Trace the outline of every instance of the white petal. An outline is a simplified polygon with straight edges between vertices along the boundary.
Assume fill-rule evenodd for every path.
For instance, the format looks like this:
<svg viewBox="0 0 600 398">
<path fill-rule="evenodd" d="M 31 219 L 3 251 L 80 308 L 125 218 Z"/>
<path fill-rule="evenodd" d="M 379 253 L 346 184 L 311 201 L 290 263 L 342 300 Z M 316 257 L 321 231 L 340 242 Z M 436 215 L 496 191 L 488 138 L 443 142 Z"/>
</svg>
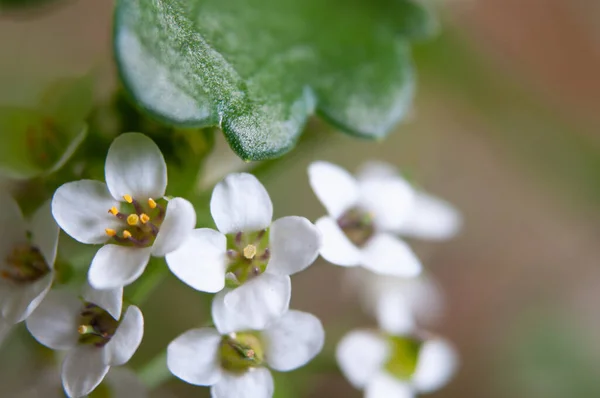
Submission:
<svg viewBox="0 0 600 398">
<path fill-rule="evenodd" d="M 54 262 L 56 257 L 59 234 L 59 228 L 52 215 L 51 206 L 51 201 L 48 200 L 35 212 L 31 220 L 30 226 L 30 230 L 32 234 L 32 242 L 40 251 L 49 267 L 53 268 Z"/>
<path fill-rule="evenodd" d="M 319 161 L 311 164 L 308 169 L 309 181 L 312 188 L 315 194 L 326 209 L 329 215 L 336 219 L 340 216 L 347 210 L 353 207 L 357 204 L 359 197 L 359 190 L 358 185 L 354 177 L 344 169 L 336 165 L 323 161 Z"/>
<path fill-rule="evenodd" d="M 167 167 L 163 156 L 157 145 L 148 137 L 139 133 L 127 133 L 119 136 L 113 141 L 108 151 L 105 167 L 105 177 L 108 188 L 115 199 L 122 200 L 124 195 L 130 195 L 139 201 L 145 201 L 149 198 L 159 198 L 165 195 L 167 183 Z"/>
<path fill-rule="evenodd" d="M 211 388 L 211 398 L 272 398 L 274 391 L 274 382 L 271 374 L 269 370 L 265 368 L 253 368 L 248 371 L 240 375 L 227 372 L 223 372 L 223 376 L 220 381 Z"/>
<path fill-rule="evenodd" d="M 414 393 L 408 384 L 402 382 L 386 372 L 381 372 L 368 382 L 365 391 L 365 398 L 410 398 L 414 397 Z"/>
<path fill-rule="evenodd" d="M 144 322 L 142 313 L 138 307 L 131 305 L 128 308 L 115 333 L 108 343 L 104 346 L 106 353 L 106 364 L 112 366 L 124 365 L 133 355 L 142 341 L 144 329 Z"/>
<path fill-rule="evenodd" d="M 196 213 L 191 203 L 183 198 L 173 198 L 168 203 L 164 220 L 161 226 L 153 246 L 153 256 L 161 257 L 178 248 L 185 240 L 194 228 L 196 223 Z"/>
<path fill-rule="evenodd" d="M 396 232 L 400 234 L 423 239 L 438 240 L 443 240 L 451 238 L 457 234 L 462 224 L 462 219 L 460 213 L 450 203 L 425 193 L 419 192 L 416 196 L 412 209 L 404 222 Z"/>
<path fill-rule="evenodd" d="M 88 274 L 88 280 L 91 286 L 97 289 L 113 289 L 131 284 L 134 281 L 142 274 L 149 260 L 152 249 L 151 247 L 144 248 L 128 247 L 111 244 L 108 244 L 99 249 L 92 261 Z"/>
<path fill-rule="evenodd" d="M 87 180 L 81 180 L 64 184 L 56 190 L 52 200 L 52 214 L 58 224 L 63 230 L 77 241 L 88 244 L 98 244 L 106 242 L 108 238 L 104 229 L 118 229 L 120 224 L 119 220 L 108 212 L 113 206 L 119 207 L 119 202 L 113 199 L 105 184 L 97 181 Z"/>
<path fill-rule="evenodd" d="M 206 228 L 192 230 L 188 237 L 180 247 L 166 255 L 166 262 L 171 271 L 182 281 L 197 290 L 212 293 L 220 292 L 225 286 L 225 276 L 227 264 L 226 251 L 226 237 L 218 231 Z"/>
<path fill-rule="evenodd" d="M 120 320 L 123 300 L 123 288 L 121 287 L 111 289 L 99 290 L 87 285 L 84 289 L 83 296 L 84 300 L 90 303 L 92 303 L 104 309 L 116 320 Z"/>
<path fill-rule="evenodd" d="M 289 276 L 281 276 L 263 273 L 231 291 L 226 294 L 224 299 L 226 307 L 237 313 L 240 320 L 249 326 L 254 330 L 262 330 L 267 324 L 276 319 L 288 310 L 291 297 L 291 281 Z"/>
<path fill-rule="evenodd" d="M 112 368 L 106 377 L 106 382 L 109 386 L 111 391 L 111 398 L 147 398 L 149 395 L 145 386 L 137 376 L 135 372 L 125 367 L 115 367 L 117 368 Z"/>
<path fill-rule="evenodd" d="M 103 349 L 91 345 L 81 345 L 69 351 L 63 361 L 62 368 L 62 378 L 63 386 L 67 395 L 74 398 L 86 396 L 100 384 L 109 370 L 109 366 L 106 366 L 103 361 Z"/>
<path fill-rule="evenodd" d="M 318 229 L 321 233 L 322 239 L 322 244 L 320 252 L 321 256 L 328 261 L 334 264 L 342 266 L 355 266 L 359 264 L 361 259 L 361 252 L 346 236 L 337 224 L 335 220 L 329 217 L 321 217 L 315 224 Z"/>
<path fill-rule="evenodd" d="M 396 231 L 404 222 L 410 213 L 414 201 L 415 193 L 411 186 L 405 181 L 399 177 L 392 179 L 380 179 L 364 180 L 360 182 L 360 190 L 361 194 L 360 201 L 362 207 L 373 214 L 375 226 L 380 230 L 385 231 Z"/>
<path fill-rule="evenodd" d="M 271 200 L 268 193 L 262 184 L 253 175 L 246 173 L 229 174 L 225 179 L 215 186 L 211 199 L 210 207 L 212 216 L 219 231 L 225 234 L 240 232 L 248 232 L 257 231 L 268 228 L 272 220 L 273 209 Z"/>
<path fill-rule="evenodd" d="M 416 370 L 413 379 L 413 384 L 416 390 L 423 393 L 428 393 L 436 390 L 447 384 L 456 371 L 458 364 L 458 356 L 455 350 L 450 343 L 443 339 L 437 338 L 425 342 L 420 352 Z"/>
<path fill-rule="evenodd" d="M 342 372 L 351 384 L 355 387 L 361 389 L 381 370 L 389 354 L 389 348 L 387 343 L 383 337 L 373 332 L 367 331 L 352 331 L 344 336 L 337 346 L 336 353 L 336 358 Z"/>
<path fill-rule="evenodd" d="M 267 272 L 280 275 L 290 275 L 302 271 L 314 262 L 318 255 L 321 245 L 321 234 L 317 228 L 309 221 L 306 218 L 294 216 L 279 218 L 272 224 L 269 237 L 270 241 L 271 258 L 268 263 Z"/>
<path fill-rule="evenodd" d="M 36 340 L 47 347 L 57 350 L 65 350 L 73 347 L 77 344 L 79 337 L 77 330 L 79 323 L 79 319 L 82 308 L 82 303 L 76 296 L 66 291 L 51 290 L 35 311 L 27 318 L 26 322 L 27 328 Z"/>
<path fill-rule="evenodd" d="M 27 227 L 22 215 L 20 208 L 14 199 L 5 193 L 1 193 L 0 196 L 0 220 L 0 258 L 4 263 L 4 260 L 12 251 L 16 245 L 20 244 L 27 243 Z"/>
<path fill-rule="evenodd" d="M 367 161 L 361 165 L 357 173 L 357 178 L 360 180 L 365 180 L 370 179 L 381 178 L 398 177 L 399 173 L 396 167 L 388 163 L 383 162 L 379 161 Z"/>
<path fill-rule="evenodd" d="M 170 371 L 177 377 L 191 384 L 206 386 L 216 384 L 221 378 L 222 372 L 220 366 L 219 349 L 222 336 L 214 328 L 203 328 L 201 329 L 193 329 L 186 332 L 179 336 L 168 345 L 167 352 L 167 365 Z"/>
<path fill-rule="evenodd" d="M 407 243 L 393 236 L 383 233 L 377 234 L 368 241 L 362 252 L 362 263 L 364 267 L 378 274 L 402 277 L 413 277 L 419 275 L 422 270 L 421 263 Z"/>
<path fill-rule="evenodd" d="M 49 291 L 51 287 L 53 279 L 53 274 L 49 273 L 35 282 L 12 286 L 11 287 L 5 286 L 0 287 L 11 289 L 2 295 L 2 300 L 0 303 L 0 307 L 2 310 L 2 317 L 13 323 L 17 323 L 22 321 L 28 317 L 38 306 Z"/>
<path fill-rule="evenodd" d="M 376 317 L 380 328 L 389 333 L 395 335 L 400 335 L 409 333 L 415 329 L 415 321 L 410 301 L 405 296 L 402 291 L 387 291 L 382 293 L 378 300 L 376 310 Z"/>
<path fill-rule="evenodd" d="M 311 314 L 299 311 L 289 310 L 286 314 L 271 324 L 263 331 L 262 335 L 265 340 L 265 358 L 270 367 L 278 371 L 289 371 L 298 368 L 302 366 L 311 360 L 322 350 L 324 342 L 325 334 L 323 327 L 319 319 Z"/>
<path fill-rule="evenodd" d="M 212 302 L 211 307 L 212 318 L 216 328 L 220 334 L 224 335 L 233 332 L 242 331 L 252 329 L 252 326 L 247 323 L 247 317 L 239 317 L 237 312 L 225 306 L 225 296 L 233 289 L 228 289 L 226 288 L 215 295 Z"/>
</svg>

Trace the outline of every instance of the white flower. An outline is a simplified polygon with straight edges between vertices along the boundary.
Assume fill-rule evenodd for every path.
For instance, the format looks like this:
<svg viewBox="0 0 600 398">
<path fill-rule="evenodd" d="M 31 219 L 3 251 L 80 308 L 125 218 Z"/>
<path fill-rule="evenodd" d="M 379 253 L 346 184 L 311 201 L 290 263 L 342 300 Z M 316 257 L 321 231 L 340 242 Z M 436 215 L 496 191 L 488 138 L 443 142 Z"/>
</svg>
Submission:
<svg viewBox="0 0 600 398">
<path fill-rule="evenodd" d="M 402 222 L 397 225 L 393 231 L 398 234 L 416 238 L 432 240 L 442 240 L 454 237 L 459 231 L 462 225 L 462 217 L 458 210 L 449 203 L 441 199 L 424 192 L 416 190 L 410 208 Z M 365 162 L 357 174 L 359 180 L 364 182 L 373 181 L 397 180 L 406 183 L 406 182 L 395 167 L 387 163 L 375 161 Z"/>
<path fill-rule="evenodd" d="M 280 218 L 272 223 L 273 207 L 268 193 L 259 181 L 250 173 L 230 174 L 214 188 L 210 204 L 212 216 L 219 231 L 208 229 L 195 229 L 180 248 L 166 255 L 167 263 L 172 272 L 184 282 L 198 290 L 214 293 L 222 290 L 227 284 L 228 288 L 225 297 L 225 304 L 253 327 L 259 327 L 287 312 L 291 295 L 290 275 L 305 270 L 317 257 L 321 242 L 319 231 L 305 218 L 293 216 Z"/>
<path fill-rule="evenodd" d="M 453 375 L 457 367 L 457 356 L 453 347 L 446 341 L 438 337 L 422 340 L 413 336 L 387 335 L 375 331 L 361 330 L 349 332 L 340 342 L 337 348 L 336 357 L 343 374 L 354 387 L 365 391 L 365 398 L 410 398 L 417 394 L 432 392 L 444 386 Z"/>
<path fill-rule="evenodd" d="M 323 243 L 320 254 L 331 263 L 343 266 L 355 266 L 360 265 L 376 273 L 404 277 L 413 277 L 421 272 L 421 263 L 407 244 L 393 235 L 400 226 L 410 210 L 415 194 L 410 185 L 399 179 L 373 179 L 357 180 L 345 170 L 333 164 L 319 161 L 311 164 L 308 170 L 310 183 L 316 195 L 327 210 L 328 215 L 317 220 L 316 225 L 323 235 Z"/>
<path fill-rule="evenodd" d="M 25 221 L 17 204 L 12 198 L 3 194 L 0 197 L 0 262 L 0 320 L 10 324 L 18 323 L 26 319 L 40 303 L 51 288 L 54 275 L 54 265 L 57 249 L 59 230 L 57 225 L 52 218 L 49 201 L 42 205 L 34 214 L 29 224 Z"/>
<path fill-rule="evenodd" d="M 270 372 L 266 366 L 278 371 L 286 372 L 302 366 L 311 360 L 321 351 L 324 341 L 324 332 L 321 322 L 313 315 L 298 311 L 290 310 L 280 318 L 260 329 L 256 329 L 243 324 L 234 312 L 223 310 L 225 293 L 221 292 L 215 296 L 213 303 L 213 316 L 216 328 L 192 329 L 179 336 L 169 344 L 167 351 L 167 366 L 174 375 L 191 384 L 211 387 L 212 398 L 271 398 L 274 391 L 274 383 Z"/>
<path fill-rule="evenodd" d="M 176 198 L 168 200 L 164 198 L 167 182 L 166 163 L 158 147 L 150 138 L 138 133 L 127 133 L 115 138 L 108 152 L 105 168 L 106 184 L 98 181 L 84 180 L 64 184 L 55 192 L 52 203 L 52 212 L 59 226 L 74 239 L 87 244 L 107 244 L 100 248 L 92 261 L 88 275 L 89 283 L 97 289 L 110 289 L 130 284 L 142 274 L 151 256 L 161 257 L 179 247 L 193 229 L 196 222 L 196 214 L 191 204 L 186 199 Z"/>
<path fill-rule="evenodd" d="M 87 395 L 101 383 L 111 367 L 125 364 L 133 355 L 141 342 L 143 334 L 143 319 L 141 311 L 136 306 L 129 306 L 124 316 L 120 319 L 122 303 L 122 288 L 101 291 L 88 287 L 83 294 L 83 301 L 69 292 L 55 290 L 48 293 L 47 297 L 26 321 L 27 328 L 37 341 L 51 349 L 68 351 L 63 361 L 61 374 L 64 390 L 69 397 L 79 397 Z"/>
</svg>

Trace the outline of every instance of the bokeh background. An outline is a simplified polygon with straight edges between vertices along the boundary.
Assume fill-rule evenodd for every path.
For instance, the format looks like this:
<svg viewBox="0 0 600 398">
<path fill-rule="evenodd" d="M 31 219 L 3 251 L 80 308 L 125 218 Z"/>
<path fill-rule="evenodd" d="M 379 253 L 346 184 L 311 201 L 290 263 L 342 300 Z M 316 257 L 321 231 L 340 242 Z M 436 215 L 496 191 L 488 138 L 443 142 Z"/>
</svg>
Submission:
<svg viewBox="0 0 600 398">
<path fill-rule="evenodd" d="M 600 2 L 585 0 L 441 0 L 435 2 L 444 27 L 440 36 L 415 48 L 420 87 L 411 117 L 382 143 L 364 142 L 333 132 L 316 120 L 311 128 L 321 130 L 314 142 L 292 153 L 260 177 L 272 195 L 276 216 L 299 214 L 314 220 L 324 212 L 309 189 L 305 167 L 314 159 L 326 159 L 354 170 L 363 160 L 380 159 L 399 165 L 412 181 L 455 204 L 464 215 L 464 228 L 458 238 L 442 243 L 413 242 L 421 258 L 444 292 L 446 312 L 434 330 L 456 343 L 461 357 L 460 371 L 449 386 L 431 396 L 442 398 L 599 398 L 600 392 L 600 193 Z M 47 84 L 58 78 L 85 73 L 92 69 L 107 70 L 106 89 L 111 88 L 111 0 L 64 0 L 56 6 L 25 14 L 0 11 L 0 104 L 30 104 Z M 329 331 L 327 349 L 331 350 L 345 329 L 373 325 L 373 320 L 361 314 L 356 300 L 343 289 L 343 270 L 320 261 L 293 279 L 293 307 L 318 314 Z M 146 337 L 132 364 L 139 367 L 183 331 L 207 319 L 206 305 L 198 304 L 200 296 L 170 275 L 141 307 L 146 317 Z M 278 385 L 281 397 L 360 397 L 333 367 L 325 363 L 318 373 L 297 378 L 285 376 Z M 32 367 L 32 360 L 40 355 L 35 341 L 17 332 L 0 352 L 0 397 L 5 397 L 11 384 L 19 383 Z M 157 397 L 201 396 L 200 390 L 173 379 L 156 392 Z"/>
</svg>

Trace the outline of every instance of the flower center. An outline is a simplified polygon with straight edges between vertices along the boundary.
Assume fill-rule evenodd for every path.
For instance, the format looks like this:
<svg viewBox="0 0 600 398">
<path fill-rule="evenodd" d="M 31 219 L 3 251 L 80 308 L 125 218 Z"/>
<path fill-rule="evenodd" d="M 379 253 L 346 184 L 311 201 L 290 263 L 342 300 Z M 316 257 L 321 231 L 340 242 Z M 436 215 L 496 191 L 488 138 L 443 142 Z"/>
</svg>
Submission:
<svg viewBox="0 0 600 398">
<path fill-rule="evenodd" d="M 266 268 L 270 257 L 269 242 L 269 231 L 266 229 L 256 232 L 240 233 L 227 235 L 227 254 L 229 261 L 226 278 L 228 287 L 236 287 L 242 284 L 252 277 L 260 275 Z"/>
<path fill-rule="evenodd" d="M 86 302 L 83 309 L 80 314 L 79 325 L 77 330 L 80 335 L 79 339 L 79 343 L 84 344 L 92 344 L 98 347 L 101 347 L 108 343 L 113 336 L 119 324 L 108 312 L 94 304 Z"/>
<path fill-rule="evenodd" d="M 0 272 L 0 276 L 4 279 L 10 280 L 18 284 L 31 283 L 36 281 L 49 273 L 50 269 L 39 249 L 28 243 L 17 245 L 7 257 L 5 262 L 7 266 Z"/>
<path fill-rule="evenodd" d="M 263 349 L 259 338 L 254 334 L 247 332 L 241 333 L 233 333 L 229 335 L 223 336 L 220 345 L 220 360 L 222 368 L 231 372 L 242 373 L 253 367 L 262 366 L 263 358 Z"/>
<path fill-rule="evenodd" d="M 349 240 L 357 246 L 362 247 L 371 238 L 374 233 L 373 215 L 359 208 L 352 208 L 340 216 L 337 221 L 338 225 L 343 231 Z"/>
<path fill-rule="evenodd" d="M 420 350 L 423 344 L 421 340 L 412 337 L 400 336 L 392 336 L 387 339 L 391 349 L 389 358 L 385 365 L 385 369 L 391 374 L 397 378 L 404 381 L 409 380 L 413 375 L 416 369 Z"/>
<path fill-rule="evenodd" d="M 166 210 L 165 203 L 161 204 L 150 198 L 149 198 L 145 204 L 135 199 L 130 195 L 124 195 L 125 205 L 124 203 L 121 210 L 113 207 L 107 211 L 123 222 L 123 228 L 119 236 L 118 230 L 112 229 L 106 229 L 105 232 L 115 243 L 126 246 L 145 247 L 151 246 L 155 240 L 165 216 Z M 163 202 L 162 198 L 159 202 Z"/>
</svg>

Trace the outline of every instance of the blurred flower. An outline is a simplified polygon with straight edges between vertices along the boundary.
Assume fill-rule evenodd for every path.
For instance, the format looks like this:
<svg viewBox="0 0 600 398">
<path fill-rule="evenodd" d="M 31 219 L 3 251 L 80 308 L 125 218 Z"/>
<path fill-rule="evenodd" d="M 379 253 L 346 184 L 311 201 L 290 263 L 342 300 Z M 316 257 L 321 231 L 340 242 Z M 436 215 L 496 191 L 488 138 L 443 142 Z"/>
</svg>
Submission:
<svg viewBox="0 0 600 398">
<path fill-rule="evenodd" d="M 442 240 L 451 238 L 457 234 L 462 225 L 462 216 L 450 203 L 416 189 L 409 209 L 402 220 L 394 227 L 393 232 L 405 236 L 430 240 Z M 359 170 L 356 177 L 361 181 L 367 182 L 377 180 L 381 181 L 396 180 L 407 184 L 395 167 L 387 163 L 376 161 L 365 162 Z"/>
<path fill-rule="evenodd" d="M 404 277 L 414 277 L 421 272 L 421 263 L 407 244 L 393 235 L 399 230 L 411 209 L 415 193 L 408 183 L 400 179 L 368 178 L 357 180 L 345 170 L 338 166 L 330 163 L 320 161 L 310 164 L 308 171 L 310 183 L 316 195 L 327 210 L 328 215 L 317 220 L 316 225 L 323 235 L 323 243 L 320 254 L 331 263 L 343 266 L 355 266 L 360 265 L 376 273 Z"/>
<path fill-rule="evenodd" d="M 278 317 L 288 309 L 291 295 L 290 275 L 303 270 L 313 263 L 317 256 L 321 242 L 320 234 L 314 225 L 305 218 L 293 216 L 280 218 L 272 223 L 273 208 L 269 195 L 261 183 L 252 174 L 241 173 L 229 175 L 215 187 L 211 200 L 211 213 L 219 231 L 204 228 L 194 230 L 182 246 L 165 257 L 172 272 L 183 281 L 195 289 L 214 293 L 220 291 L 227 285 L 224 301 L 228 308 L 244 318 L 249 326 L 258 327 Z"/>
<path fill-rule="evenodd" d="M 216 328 L 192 329 L 179 336 L 167 348 L 167 365 L 174 375 L 191 384 L 211 387 L 212 398 L 271 398 L 274 391 L 274 383 L 270 372 L 266 366 L 278 371 L 289 371 L 304 365 L 315 357 L 322 349 L 324 342 L 324 332 L 321 322 L 312 314 L 291 310 L 278 319 L 258 329 L 244 323 L 236 314 L 225 307 L 225 291 L 215 295 L 213 303 L 213 318 Z"/>
<path fill-rule="evenodd" d="M 13 324 L 25 320 L 45 297 L 51 287 L 54 275 L 54 264 L 56 256 L 59 233 L 58 226 L 52 218 L 49 201 L 43 204 L 34 214 L 29 225 L 24 219 L 17 203 L 10 197 L 3 194 L 0 198 L 0 264 L 0 321 Z"/>
<path fill-rule="evenodd" d="M 97 289 L 110 289 L 130 284 L 142 274 L 151 256 L 161 257 L 179 247 L 195 226 L 196 215 L 192 205 L 186 199 L 176 198 L 168 200 L 164 198 L 167 182 L 167 172 L 165 160 L 157 145 L 150 138 L 138 133 L 127 133 L 115 138 L 108 152 L 105 168 L 106 184 L 98 181 L 84 180 L 64 184 L 56 191 L 52 203 L 52 213 L 62 229 L 76 240 L 89 244 L 105 244 L 97 253 L 92 261 L 88 275 L 89 283 Z"/>
<path fill-rule="evenodd" d="M 101 383 L 111 367 L 125 364 L 133 355 L 141 342 L 143 334 L 143 319 L 141 311 L 136 306 L 129 306 L 124 316 L 120 319 L 122 303 L 122 288 L 110 290 L 96 290 L 90 287 L 83 293 L 83 302 L 73 294 L 65 291 L 51 291 L 43 302 L 26 321 L 27 328 L 37 341 L 51 349 L 68 351 L 63 361 L 61 374 L 64 390 L 69 397 L 79 397 L 87 395 Z"/>
<path fill-rule="evenodd" d="M 446 384 L 453 375 L 457 367 L 457 356 L 453 347 L 445 340 L 435 337 L 430 337 L 423 339 L 410 335 L 389 335 L 374 331 L 362 330 L 349 332 L 338 344 L 336 354 L 337 360 L 343 374 L 354 387 L 365 391 L 365 398 L 410 398 L 417 394 L 433 392 Z"/>
</svg>

